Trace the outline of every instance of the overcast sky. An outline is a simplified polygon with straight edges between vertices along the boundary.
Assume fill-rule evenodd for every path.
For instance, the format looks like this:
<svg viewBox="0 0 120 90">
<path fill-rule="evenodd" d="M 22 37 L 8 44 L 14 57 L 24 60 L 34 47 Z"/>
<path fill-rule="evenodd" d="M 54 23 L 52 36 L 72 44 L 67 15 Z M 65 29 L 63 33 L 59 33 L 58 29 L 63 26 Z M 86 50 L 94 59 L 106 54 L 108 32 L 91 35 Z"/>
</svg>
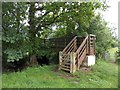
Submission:
<svg viewBox="0 0 120 90">
<path fill-rule="evenodd" d="M 107 4 L 110 6 L 107 10 L 107 11 L 102 13 L 104 18 L 108 23 L 109 21 L 109 26 L 112 27 L 113 27 L 117 28 L 116 31 L 115 31 L 117 36 L 118 36 L 118 3 L 120 0 L 107 0 Z"/>
</svg>

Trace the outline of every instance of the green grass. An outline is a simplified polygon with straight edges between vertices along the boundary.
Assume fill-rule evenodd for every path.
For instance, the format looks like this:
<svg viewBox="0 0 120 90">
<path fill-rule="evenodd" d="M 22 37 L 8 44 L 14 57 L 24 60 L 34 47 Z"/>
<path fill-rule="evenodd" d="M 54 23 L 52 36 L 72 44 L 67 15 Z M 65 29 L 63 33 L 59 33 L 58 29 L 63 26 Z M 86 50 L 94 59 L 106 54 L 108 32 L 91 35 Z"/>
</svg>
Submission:
<svg viewBox="0 0 120 90">
<path fill-rule="evenodd" d="M 21 72 L 8 73 L 4 74 L 3 75 L 2 77 L 3 81 L 3 85 L 2 83 L 3 88 L 117 88 L 118 84 L 118 65 L 112 63 L 108 63 L 102 60 L 97 60 L 97 62 L 94 66 L 90 67 L 93 69 L 89 72 L 79 71 L 77 71 L 72 75 L 66 72 L 60 71 L 54 71 L 57 65 L 53 65 L 41 67 L 30 67 L 25 70 Z"/>
<path fill-rule="evenodd" d="M 0 90 L 2 87 L 2 74 L 0 74 Z"/>
</svg>

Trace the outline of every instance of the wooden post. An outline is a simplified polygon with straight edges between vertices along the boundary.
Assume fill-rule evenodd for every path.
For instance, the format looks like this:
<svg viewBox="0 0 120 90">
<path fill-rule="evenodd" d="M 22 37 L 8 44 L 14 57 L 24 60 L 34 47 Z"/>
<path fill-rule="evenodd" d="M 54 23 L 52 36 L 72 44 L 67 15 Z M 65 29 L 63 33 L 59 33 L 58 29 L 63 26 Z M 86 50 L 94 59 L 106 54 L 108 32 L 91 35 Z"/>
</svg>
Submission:
<svg viewBox="0 0 120 90">
<path fill-rule="evenodd" d="M 91 55 L 91 33 L 89 36 L 89 55 Z"/>
<path fill-rule="evenodd" d="M 96 41 L 96 35 L 94 38 L 94 46 L 95 56 L 96 54 L 96 43 L 95 45 Z"/>
<path fill-rule="evenodd" d="M 94 56 L 96 52 L 95 49 L 95 35 L 93 39 L 94 51 Z"/>
<path fill-rule="evenodd" d="M 76 57 L 77 55 L 77 70 L 79 70 L 79 58 L 77 53 Z"/>
<path fill-rule="evenodd" d="M 72 55 L 73 56 L 71 51 L 70 56 L 70 73 L 73 73 L 73 69 L 72 65 L 73 67 L 72 62 L 72 57 L 73 59 Z"/>
<path fill-rule="evenodd" d="M 90 56 L 90 34 L 88 37 L 88 53 Z"/>
<path fill-rule="evenodd" d="M 61 69 L 62 59 L 62 51 L 60 51 L 59 54 L 59 71 Z"/>
<path fill-rule="evenodd" d="M 73 74 L 76 70 L 76 68 L 75 61 L 76 55 L 73 51 Z"/>
<path fill-rule="evenodd" d="M 72 52 L 70 54 L 70 73 L 74 73 L 76 71 L 75 60 L 75 54 L 76 53 Z"/>
<path fill-rule="evenodd" d="M 90 44 L 88 44 L 89 40 L 89 35 L 86 41 L 87 44 L 86 48 L 87 46 L 86 51 L 87 55 L 89 52 L 88 53 L 89 47 L 88 45 Z"/>
</svg>

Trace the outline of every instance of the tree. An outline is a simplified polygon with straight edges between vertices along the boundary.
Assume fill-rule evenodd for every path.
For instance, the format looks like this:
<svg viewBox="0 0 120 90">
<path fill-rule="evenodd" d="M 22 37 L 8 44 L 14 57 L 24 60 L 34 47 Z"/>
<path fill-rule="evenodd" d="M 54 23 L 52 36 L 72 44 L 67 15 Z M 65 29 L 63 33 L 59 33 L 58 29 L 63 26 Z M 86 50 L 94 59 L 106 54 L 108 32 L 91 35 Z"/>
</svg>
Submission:
<svg viewBox="0 0 120 90">
<path fill-rule="evenodd" d="M 108 49 L 111 48 L 112 45 L 115 44 L 114 41 L 111 30 L 111 28 L 107 27 L 107 22 L 104 20 L 102 18 L 100 14 L 100 13 L 97 15 L 91 20 L 90 25 L 90 26 L 87 31 L 89 34 L 91 33 L 96 35 L 96 47 L 97 51 L 96 49 L 97 53 L 96 51 L 97 55 L 100 54 L 101 54 Z"/>
<path fill-rule="evenodd" d="M 25 29 L 24 23 L 22 23 L 25 19 L 26 6 L 25 8 L 24 3 L 14 3 L 10 2 L 8 3 L 2 3 L 3 10 L 2 11 L 2 32 L 3 30 L 2 35 L 3 35 L 2 42 L 3 46 L 2 44 L 3 48 L 3 59 L 6 60 L 6 58 L 8 62 L 14 62 L 14 60 L 20 61 L 18 60 L 21 59 L 25 56 L 23 55 L 26 55 L 27 50 L 26 49 L 25 50 L 23 46 L 25 45 L 24 42 L 27 37 L 25 35 L 26 27 Z"/>
<path fill-rule="evenodd" d="M 60 37 L 59 33 L 61 33 L 61 35 L 66 36 L 68 36 L 72 34 L 80 36 L 84 35 L 84 32 L 86 32 L 86 30 L 89 26 L 89 22 L 91 21 L 92 17 L 94 17 L 95 13 L 95 10 L 99 8 L 101 8 L 101 4 L 99 3 L 94 3 L 90 2 L 86 3 L 82 2 L 84 3 L 68 3 L 68 5 L 63 12 L 64 12 L 66 13 L 62 14 L 62 17 L 61 15 L 60 20 L 63 22 L 56 23 L 57 29 L 54 34 L 53 36 L 55 37 L 58 36 Z M 65 11 L 68 9 L 68 12 Z"/>
<path fill-rule="evenodd" d="M 3 23 L 2 28 L 3 26 L 3 53 L 5 54 L 8 61 L 13 61 L 17 60 L 17 61 L 21 59 L 28 54 L 31 55 L 35 54 L 36 56 L 39 52 L 43 52 L 42 51 L 41 45 L 42 46 L 41 42 L 42 42 L 40 38 L 60 37 L 64 36 L 75 35 L 81 36 L 87 33 L 88 28 L 90 27 L 90 23 L 92 19 L 95 15 L 95 10 L 102 7 L 102 5 L 99 1 L 99 3 L 91 2 L 81 2 L 83 3 L 75 2 L 48 2 L 50 3 L 44 2 L 26 2 L 20 3 L 22 2 L 16 3 L 17 2 L 5 3 L 6 2 L 2 3 L 3 7 L 3 14 L 2 12 L 3 19 Z M 53 27 L 56 27 L 56 30 L 53 30 Z"/>
<path fill-rule="evenodd" d="M 95 10 L 99 8 L 102 8 L 102 4 L 100 3 L 86 2 L 88 3 L 82 2 L 84 3 L 74 2 L 55 2 L 45 3 L 31 2 L 33 3 L 28 3 L 29 5 L 28 17 L 29 19 L 29 29 L 30 41 L 32 46 L 31 47 L 33 48 L 31 54 L 37 54 L 38 48 L 40 51 L 40 48 L 36 44 L 36 40 L 40 40 L 37 38 L 39 37 L 45 36 L 42 38 L 48 38 L 49 36 L 54 37 L 62 37 L 69 36 L 73 35 L 82 36 L 86 34 L 89 34 L 89 31 L 87 31 L 90 26 L 90 23 L 93 17 L 95 17 Z M 54 31 L 53 32 L 52 27 L 56 27 L 56 30 Z M 49 31 L 49 34 L 44 34 L 45 31 Z M 105 42 L 101 44 L 105 45 L 103 46 L 106 47 Z M 37 37 L 36 36 L 37 34 Z"/>
</svg>

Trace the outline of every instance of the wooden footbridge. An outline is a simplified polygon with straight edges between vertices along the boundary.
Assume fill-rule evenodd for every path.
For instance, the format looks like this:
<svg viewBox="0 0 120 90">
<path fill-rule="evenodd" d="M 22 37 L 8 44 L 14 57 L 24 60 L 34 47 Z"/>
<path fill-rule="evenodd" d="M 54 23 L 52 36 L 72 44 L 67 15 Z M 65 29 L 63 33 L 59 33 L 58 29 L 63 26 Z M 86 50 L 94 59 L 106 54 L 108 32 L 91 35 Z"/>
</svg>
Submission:
<svg viewBox="0 0 120 90">
<path fill-rule="evenodd" d="M 86 59 L 86 56 L 93 55 L 95 55 L 95 35 L 94 35 L 91 34 L 81 39 L 76 36 L 73 38 L 63 50 L 64 51 L 60 51 L 59 54 L 59 69 L 62 70 L 69 71 L 70 73 L 74 73 L 75 71 L 80 69 L 80 67 L 85 59 Z"/>
<path fill-rule="evenodd" d="M 73 37 L 59 38 L 45 39 L 43 41 L 44 43 L 43 42 L 44 47 L 45 45 L 47 46 L 49 42 L 50 48 L 56 49 L 55 50 L 59 51 L 59 70 L 69 71 L 70 73 L 74 73 L 75 71 L 80 69 L 80 67 L 83 63 L 86 60 L 87 56 L 93 55 L 94 57 L 95 53 L 95 35 L 89 34 L 88 36 L 84 37 L 79 37 L 75 36 Z"/>
</svg>

